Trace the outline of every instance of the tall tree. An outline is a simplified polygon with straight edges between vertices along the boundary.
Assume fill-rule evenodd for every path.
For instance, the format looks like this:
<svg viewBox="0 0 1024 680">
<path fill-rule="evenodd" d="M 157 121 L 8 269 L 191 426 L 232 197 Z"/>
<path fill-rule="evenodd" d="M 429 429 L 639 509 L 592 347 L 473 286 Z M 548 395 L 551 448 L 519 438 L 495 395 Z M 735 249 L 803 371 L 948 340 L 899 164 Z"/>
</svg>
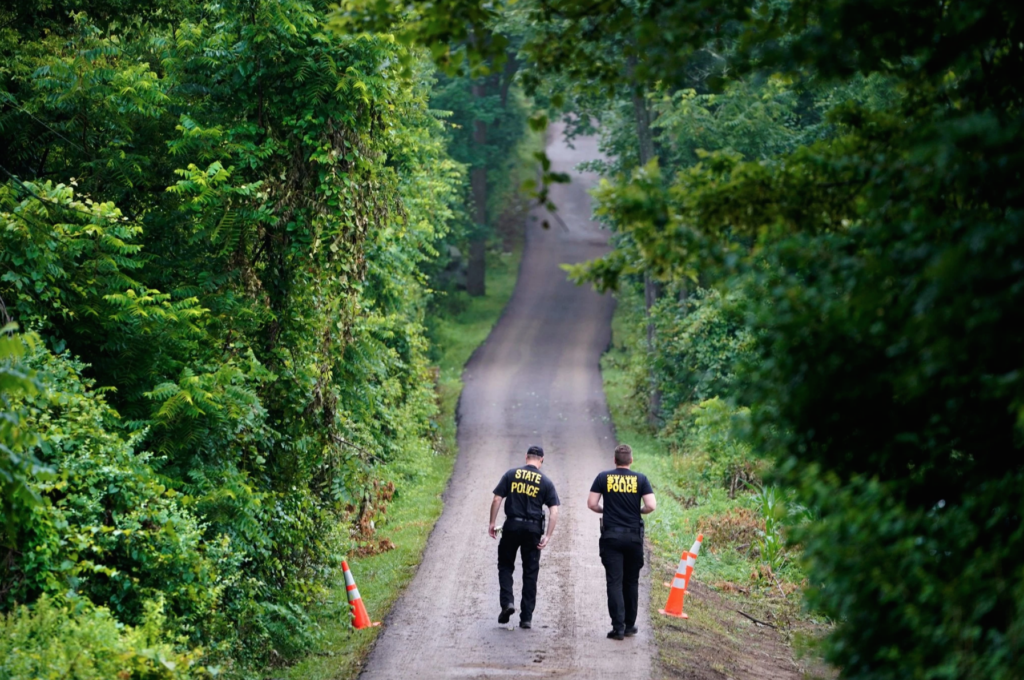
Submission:
<svg viewBox="0 0 1024 680">
<path fill-rule="evenodd" d="M 472 167 L 470 180 L 473 209 L 474 230 L 470 243 L 467 276 L 467 292 L 473 296 L 485 296 L 486 263 L 487 197 L 487 168 L 483 159 L 486 153 L 487 135 L 487 121 L 477 117 L 473 122 L 472 141 L 477 155 L 481 158 L 480 162 Z M 472 93 L 477 102 L 477 110 L 482 109 L 482 101 L 486 93 L 486 84 L 477 80 L 472 86 Z"/>
<path fill-rule="evenodd" d="M 646 91 L 636 75 L 638 59 L 634 53 L 627 56 L 627 65 L 630 84 L 630 95 L 635 119 L 639 164 L 643 168 L 656 159 L 651 124 L 651 112 L 647 102 Z M 659 292 L 657 283 L 650 272 L 644 272 L 644 299 L 647 318 L 646 336 L 648 353 L 653 356 L 656 342 L 656 327 L 650 311 L 657 301 Z M 648 422 L 652 425 L 657 425 L 661 409 L 661 394 L 652 371 L 650 378 L 650 387 L 648 403 Z"/>
</svg>

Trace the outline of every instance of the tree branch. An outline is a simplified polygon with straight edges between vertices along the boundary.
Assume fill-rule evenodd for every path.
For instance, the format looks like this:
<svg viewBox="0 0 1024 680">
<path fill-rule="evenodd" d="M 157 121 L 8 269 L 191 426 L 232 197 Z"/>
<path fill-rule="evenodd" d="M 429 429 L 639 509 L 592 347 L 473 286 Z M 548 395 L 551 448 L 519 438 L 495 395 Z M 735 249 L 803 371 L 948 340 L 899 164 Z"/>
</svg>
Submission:
<svg viewBox="0 0 1024 680">
<path fill-rule="evenodd" d="M 357 451 L 373 462 L 377 462 L 378 458 L 375 454 L 369 452 L 357 445 L 337 435 L 332 434 L 331 439 L 336 443 L 350 448 Z"/>
<path fill-rule="evenodd" d="M 500 91 L 500 98 L 502 109 L 506 107 L 508 95 L 512 82 L 520 64 L 514 53 L 509 52 L 505 62 Z"/>
<path fill-rule="evenodd" d="M 757 624 L 769 627 L 777 630 L 777 626 L 767 622 L 758 619 L 744 612 L 737 609 L 738 610 L 733 610 L 750 620 Z"/>
</svg>

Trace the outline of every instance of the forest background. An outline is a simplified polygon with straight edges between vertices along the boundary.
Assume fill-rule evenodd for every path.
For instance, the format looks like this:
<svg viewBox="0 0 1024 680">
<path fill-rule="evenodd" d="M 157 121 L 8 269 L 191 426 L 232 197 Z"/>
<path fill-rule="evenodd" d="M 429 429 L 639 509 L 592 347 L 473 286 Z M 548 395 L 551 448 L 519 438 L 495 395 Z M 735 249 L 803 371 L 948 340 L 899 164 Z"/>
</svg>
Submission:
<svg viewBox="0 0 1024 680">
<path fill-rule="evenodd" d="M 138 657 L 142 674 L 249 668 L 306 649 L 309 614 L 332 568 L 333 541 L 354 539 L 327 529 L 344 517 L 355 537 L 393 491 L 388 466 L 429 440 L 431 396 L 424 357 L 429 280 L 445 264 L 435 253 L 443 238 L 476 243 L 482 238 L 464 212 L 473 145 L 487 142 L 492 114 L 469 113 L 473 135 L 453 141 L 430 111 L 449 79 L 469 79 L 449 92 L 454 101 L 480 102 L 485 78 L 496 110 L 509 68 L 540 108 L 569 112 L 578 132 L 600 130 L 609 159 L 597 166 L 610 178 L 598 192 L 599 215 L 617 233 L 610 257 L 571 271 L 580 280 L 619 290 L 631 338 L 616 359 L 633 419 L 655 435 L 671 458 L 667 476 L 698 471 L 707 485 L 674 480 L 682 506 L 719 507 L 723 494 L 742 509 L 761 509 L 745 552 L 766 590 L 777 580 L 801 586 L 813 614 L 833 622 L 823 651 L 845 678 L 1015 678 L 1024 675 L 1024 377 L 1021 376 L 1023 31 L 1018 4 L 986 0 L 965 5 L 872 0 L 545 0 L 486 4 L 468 0 L 347 2 L 340 10 L 308 2 L 168 3 L 139 12 L 128 3 L 91 3 L 85 15 L 54 11 L 48 2 L 5 15 L 1 293 L 10 316 L 29 334 L 4 336 L 5 607 L 36 600 L 22 619 L 76 621 L 177 663 L 173 668 Z M 444 73 L 433 86 L 427 53 Z"/>
</svg>

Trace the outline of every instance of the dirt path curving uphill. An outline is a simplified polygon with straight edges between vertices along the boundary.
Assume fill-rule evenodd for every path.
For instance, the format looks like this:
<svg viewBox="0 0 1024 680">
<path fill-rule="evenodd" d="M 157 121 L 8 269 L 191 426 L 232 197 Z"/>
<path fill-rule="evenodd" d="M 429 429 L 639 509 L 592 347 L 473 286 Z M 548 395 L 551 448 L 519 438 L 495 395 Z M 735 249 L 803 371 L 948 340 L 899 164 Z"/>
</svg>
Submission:
<svg viewBox="0 0 1024 680">
<path fill-rule="evenodd" d="M 569 149 L 557 127 L 547 150 L 556 170 L 572 173 L 574 182 L 551 189 L 562 221 L 552 220 L 548 231 L 532 218 L 516 291 L 500 322 L 466 367 L 459 411 L 459 456 L 445 500 L 445 509 L 431 536 L 418 574 L 394 609 L 361 677 L 365 680 L 398 680 L 404 678 L 650 678 L 653 647 L 648 618 L 647 567 L 641 576 L 640 635 L 620 642 L 605 639 L 609 626 L 603 572 L 597 552 L 598 518 L 585 507 L 593 477 L 609 465 L 614 444 L 599 368 L 599 357 L 609 342 L 613 299 L 569 283 L 559 265 L 592 259 L 607 251 L 606 236 L 590 219 L 589 189 L 597 177 L 574 171 L 576 163 L 598 157 L 595 139 L 577 139 Z M 486 533 L 491 491 L 504 471 L 521 464 L 526 448 L 537 442 L 548 453 L 542 470 L 553 479 L 562 500 L 559 524 L 551 544 L 543 551 L 533 630 L 499 628 L 496 543 Z M 516 594 L 518 608 L 520 566 L 517 561 Z"/>
</svg>

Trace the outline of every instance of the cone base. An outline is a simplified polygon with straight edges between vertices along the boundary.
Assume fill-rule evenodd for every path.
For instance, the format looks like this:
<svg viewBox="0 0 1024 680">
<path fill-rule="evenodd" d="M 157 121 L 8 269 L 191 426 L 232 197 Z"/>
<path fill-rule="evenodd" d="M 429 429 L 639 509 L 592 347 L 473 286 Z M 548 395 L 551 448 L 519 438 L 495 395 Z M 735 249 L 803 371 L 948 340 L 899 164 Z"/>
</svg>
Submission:
<svg viewBox="0 0 1024 680">
<path fill-rule="evenodd" d="M 377 627 L 381 625 L 381 622 L 370 622 L 369 624 L 361 626 L 352 626 L 357 630 L 359 630 L 372 627 Z"/>
<path fill-rule="evenodd" d="M 663 615 L 672 616 L 677 618 L 688 619 L 688 615 L 684 612 L 677 614 L 669 612 L 663 609 L 659 609 L 658 612 Z"/>
</svg>

